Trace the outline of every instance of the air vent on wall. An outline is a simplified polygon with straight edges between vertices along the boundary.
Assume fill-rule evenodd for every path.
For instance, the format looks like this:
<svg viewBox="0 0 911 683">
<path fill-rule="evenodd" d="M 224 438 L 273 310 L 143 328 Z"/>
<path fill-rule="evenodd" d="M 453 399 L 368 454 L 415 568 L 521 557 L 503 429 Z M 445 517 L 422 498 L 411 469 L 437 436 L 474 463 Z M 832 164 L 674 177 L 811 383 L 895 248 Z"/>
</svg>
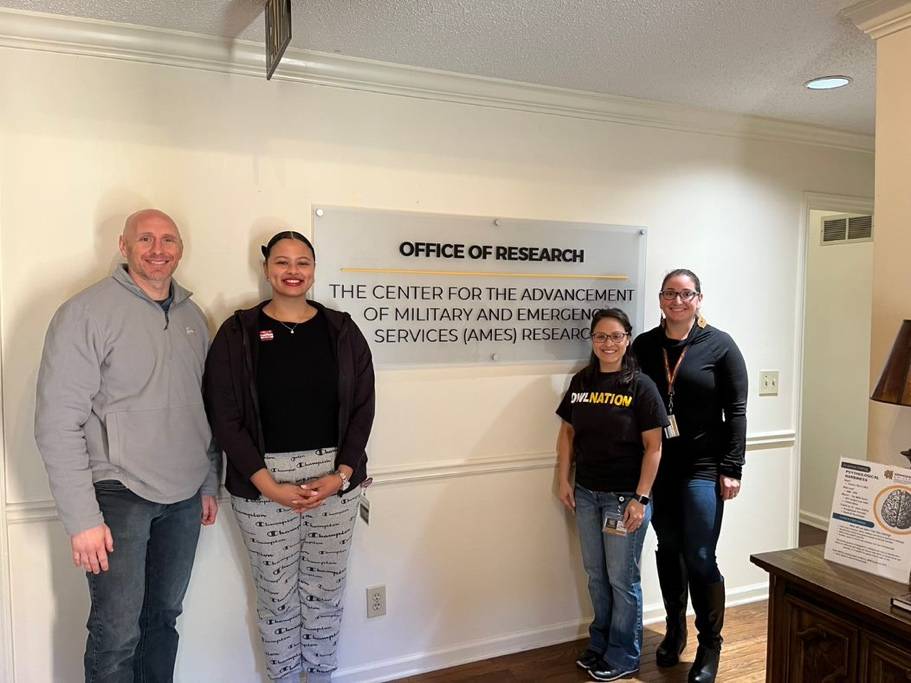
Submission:
<svg viewBox="0 0 911 683">
<path fill-rule="evenodd" d="M 851 242 L 866 241 L 872 240 L 872 215 L 858 216 L 840 215 L 842 216 L 830 216 L 822 220 L 821 241 L 822 245 L 843 244 Z"/>
</svg>

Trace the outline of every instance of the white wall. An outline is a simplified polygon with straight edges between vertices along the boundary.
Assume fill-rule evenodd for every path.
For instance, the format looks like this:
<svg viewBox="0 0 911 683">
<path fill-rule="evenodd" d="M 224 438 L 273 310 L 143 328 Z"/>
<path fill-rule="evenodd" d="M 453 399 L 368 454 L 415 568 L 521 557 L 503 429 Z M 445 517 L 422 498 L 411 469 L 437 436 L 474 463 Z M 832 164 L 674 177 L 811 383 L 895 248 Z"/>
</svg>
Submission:
<svg viewBox="0 0 911 683">
<path fill-rule="evenodd" d="M 807 244 L 803 373 L 800 433 L 800 512 L 802 522 L 827 529 L 839 457 L 861 458 L 866 458 L 871 307 L 872 303 L 873 241 L 821 244 L 820 233 L 823 217 L 846 214 L 840 211 L 810 210 Z"/>
<path fill-rule="evenodd" d="M 12 667 L 15 681 L 78 681 L 87 600 L 82 576 L 72 568 L 32 437 L 34 383 L 45 326 L 56 307 L 71 294 L 107 273 L 115 260 L 116 235 L 124 215 L 147 204 L 168 210 L 183 227 L 187 250 L 178 274 L 215 325 L 236 307 L 258 298 L 256 251 L 261 237 L 289 224 L 308 231 L 311 204 L 648 225 L 647 291 L 657 291 L 663 272 L 686 265 L 703 276 L 707 319 L 733 334 L 744 352 L 752 381 L 760 368 L 782 368 L 780 397 L 760 402 L 751 390 L 748 458 L 742 496 L 727 509 L 719 556 L 732 602 L 762 596 L 767 577 L 747 561 L 750 553 L 785 547 L 796 541 L 798 464 L 793 446 L 799 279 L 803 191 L 861 195 L 872 192 L 871 154 L 773 139 L 753 139 L 750 120 L 741 121 L 744 137 L 611 122 L 443 101 L 446 96 L 407 97 L 257 78 L 124 60 L 58 54 L 39 41 L 27 42 L 38 50 L 0 48 L 0 285 L 5 483 L 2 511 L 9 537 L 9 581 Z M 500 652 L 565 640 L 580 634 L 589 611 L 571 522 L 553 497 L 554 408 L 568 379 L 566 366 L 529 366 L 504 369 L 463 368 L 379 373 L 377 427 L 369 450 L 378 485 L 371 489 L 372 526 L 359 526 L 352 561 L 340 657 L 340 680 L 377 680 Z M 205 529 L 185 611 L 178 675 L 180 681 L 254 681 L 260 673 L 246 564 L 230 513 L 224 509 L 215 529 Z M 661 607 L 648 536 L 644 585 L 648 619 L 656 619 Z M 389 615 L 365 620 L 364 587 L 386 584 Z M 647 322 L 657 321 L 657 302 L 649 302 Z"/>
</svg>

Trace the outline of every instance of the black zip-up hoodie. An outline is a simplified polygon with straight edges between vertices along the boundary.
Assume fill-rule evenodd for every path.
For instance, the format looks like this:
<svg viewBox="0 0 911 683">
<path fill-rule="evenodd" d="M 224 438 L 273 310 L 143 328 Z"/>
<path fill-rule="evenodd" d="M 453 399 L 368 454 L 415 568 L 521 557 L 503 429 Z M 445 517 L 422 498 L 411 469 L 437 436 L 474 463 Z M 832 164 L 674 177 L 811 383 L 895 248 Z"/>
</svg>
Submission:
<svg viewBox="0 0 911 683">
<path fill-rule="evenodd" d="M 260 311 L 269 301 L 264 301 L 252 308 L 238 311 L 223 323 L 216 335 L 206 358 L 203 389 L 206 412 L 216 441 L 225 454 L 227 461 L 225 486 L 232 495 L 252 499 L 260 498 L 260 494 L 249 478 L 265 466 L 265 449 L 261 426 L 256 385 L 256 371 L 258 360 L 258 323 Z M 366 479 L 366 445 L 371 431 L 375 410 L 374 374 L 370 349 L 365 339 L 349 314 L 330 309 L 311 301 L 325 316 L 338 366 L 339 400 L 339 442 L 335 465 L 349 465 L 353 470 L 349 491 Z"/>
</svg>

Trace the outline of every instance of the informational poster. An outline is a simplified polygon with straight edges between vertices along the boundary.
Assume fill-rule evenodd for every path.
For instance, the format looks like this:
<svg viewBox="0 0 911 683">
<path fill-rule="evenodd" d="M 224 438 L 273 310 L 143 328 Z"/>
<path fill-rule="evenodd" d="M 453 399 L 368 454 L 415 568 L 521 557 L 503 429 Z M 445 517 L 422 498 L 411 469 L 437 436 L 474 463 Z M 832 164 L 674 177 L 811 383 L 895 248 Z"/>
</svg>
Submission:
<svg viewBox="0 0 911 683">
<path fill-rule="evenodd" d="M 907 584 L 911 573 L 911 469 L 871 462 L 842 458 L 839 467 L 825 549 L 825 559 Z"/>
<path fill-rule="evenodd" d="M 374 210 L 326 206 L 314 208 L 313 234 L 317 257 L 314 295 L 320 302 L 350 313 L 367 338 L 377 364 L 401 366 L 476 363 L 491 364 L 586 360 L 590 353 L 589 329 L 593 312 L 610 306 L 622 309 L 631 319 L 635 333 L 642 332 L 643 309 L 642 300 L 646 235 L 644 227 Z"/>
</svg>

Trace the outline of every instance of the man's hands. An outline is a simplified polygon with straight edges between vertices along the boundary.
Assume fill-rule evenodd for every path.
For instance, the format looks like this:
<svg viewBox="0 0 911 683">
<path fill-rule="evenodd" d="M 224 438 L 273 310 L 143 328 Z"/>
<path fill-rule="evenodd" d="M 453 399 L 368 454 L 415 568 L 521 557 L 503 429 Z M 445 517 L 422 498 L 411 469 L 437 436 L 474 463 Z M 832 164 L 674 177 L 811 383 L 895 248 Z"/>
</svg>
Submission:
<svg viewBox="0 0 911 683">
<path fill-rule="evenodd" d="M 94 574 L 109 570 L 108 556 L 114 549 L 113 537 L 109 528 L 105 523 L 100 525 L 80 532 L 71 537 L 71 543 L 74 565 Z"/>
<path fill-rule="evenodd" d="M 201 495 L 202 511 L 201 524 L 205 526 L 214 524 L 216 520 L 218 509 L 217 497 L 210 495 Z"/>
</svg>

